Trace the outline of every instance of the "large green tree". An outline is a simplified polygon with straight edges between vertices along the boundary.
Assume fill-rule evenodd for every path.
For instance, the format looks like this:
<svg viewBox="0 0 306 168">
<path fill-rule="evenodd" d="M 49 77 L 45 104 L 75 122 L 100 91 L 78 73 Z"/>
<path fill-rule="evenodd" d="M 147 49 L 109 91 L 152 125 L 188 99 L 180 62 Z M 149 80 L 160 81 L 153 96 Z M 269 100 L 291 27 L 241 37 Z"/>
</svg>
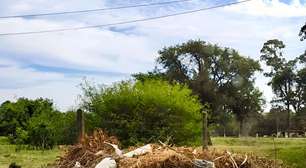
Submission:
<svg viewBox="0 0 306 168">
<path fill-rule="evenodd" d="M 16 134 L 16 128 L 18 127 L 23 128 L 27 127 L 28 122 L 31 117 L 37 116 L 43 113 L 48 113 L 53 110 L 53 105 L 52 101 L 48 99 L 44 99 L 40 98 L 41 99 L 32 100 L 25 98 L 19 98 L 16 102 L 12 102 L 8 101 L 4 102 L 0 107 L 0 131 L 2 135 L 9 135 L 15 136 Z"/>
<path fill-rule="evenodd" d="M 306 112 L 306 77 L 306 49 L 305 51 L 298 59 L 301 64 L 301 68 L 302 67 L 297 74 L 297 80 L 299 91 L 298 98 L 298 100 L 296 101 L 301 102 L 297 105 L 300 110 Z M 306 22 L 305 25 L 301 27 L 300 34 L 298 35 L 302 36 L 302 39 L 300 40 L 305 40 L 306 38 Z"/>
<path fill-rule="evenodd" d="M 297 83 L 298 87 L 297 91 L 298 91 L 295 101 L 297 102 L 296 105 L 297 109 L 298 109 L 295 119 L 297 129 L 301 130 L 306 131 L 306 50 L 298 59 L 300 63 L 302 68 L 297 72 Z M 306 24 L 303 26 L 302 26 L 300 31 L 301 41 L 305 40 L 306 38 Z"/>
<path fill-rule="evenodd" d="M 172 82 L 177 82 L 187 84 L 193 91 L 193 93 L 199 96 L 203 105 L 207 103 L 210 105 L 212 113 L 210 116 L 210 122 L 217 122 L 221 115 L 228 110 L 224 110 L 230 108 L 231 112 L 238 116 L 241 123 L 243 123 L 243 121 L 249 112 L 258 112 L 258 105 L 255 106 L 246 104 L 248 112 L 241 109 L 233 108 L 235 103 L 232 101 L 242 102 L 241 99 L 246 100 L 248 96 L 235 96 L 236 98 L 228 92 L 233 92 L 233 90 L 242 91 L 244 86 L 249 85 L 248 92 L 254 93 L 256 89 L 253 85 L 254 83 L 254 76 L 255 72 L 260 71 L 260 66 L 258 62 L 250 58 L 241 56 L 236 50 L 228 48 L 224 48 L 199 40 L 191 40 L 185 43 L 174 46 L 166 47 L 159 51 L 159 56 L 157 61 L 161 68 L 158 72 L 163 74 L 163 77 Z"/>
<path fill-rule="evenodd" d="M 271 69 L 263 74 L 271 79 L 270 80 L 269 84 L 272 88 L 273 91 L 276 96 L 272 101 L 272 103 L 277 104 L 282 104 L 285 108 L 287 112 L 287 132 L 290 128 L 290 114 L 292 110 L 295 112 L 299 111 L 301 106 L 300 91 L 301 88 L 298 83 L 297 66 L 297 59 L 289 60 L 285 59 L 283 55 L 283 49 L 285 48 L 285 44 L 281 41 L 277 39 L 272 39 L 265 42 L 261 50 L 261 60 L 265 62 L 268 67 Z"/>
<path fill-rule="evenodd" d="M 60 112 L 55 109 L 51 100 L 47 99 L 40 98 L 33 100 L 25 98 L 20 98 L 15 102 L 7 101 L 1 104 L 0 109 L 0 134 L 3 136 L 9 136 L 11 141 L 11 142 L 19 144 L 28 144 L 37 147 L 46 148 L 50 148 L 57 144 L 69 144 L 73 143 L 76 138 L 75 121 L 75 112 L 70 112 L 64 113 Z"/>
<path fill-rule="evenodd" d="M 262 92 L 260 92 L 256 87 L 255 89 L 253 85 L 245 85 L 245 86 L 234 89 L 229 90 L 231 102 L 230 100 L 229 105 L 229 106 L 232 110 L 235 115 L 236 113 L 236 117 L 239 122 L 239 135 L 243 136 L 247 136 L 248 135 L 248 131 L 244 126 L 245 123 L 250 121 L 249 118 L 256 118 L 257 115 L 262 111 L 262 107 L 265 101 L 263 100 L 262 96 Z"/>
</svg>

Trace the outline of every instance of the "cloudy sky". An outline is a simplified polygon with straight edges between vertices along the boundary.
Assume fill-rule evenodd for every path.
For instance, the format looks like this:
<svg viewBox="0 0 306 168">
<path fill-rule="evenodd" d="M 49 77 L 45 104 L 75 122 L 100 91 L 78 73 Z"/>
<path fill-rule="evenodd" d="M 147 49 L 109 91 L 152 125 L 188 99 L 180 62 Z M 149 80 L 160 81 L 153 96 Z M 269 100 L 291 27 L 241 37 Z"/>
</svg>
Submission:
<svg viewBox="0 0 306 168">
<path fill-rule="evenodd" d="M 173 45 L 192 39 L 201 39 L 213 43 L 234 48 L 244 55 L 259 60 L 261 45 L 268 39 L 277 38 L 287 43 L 286 56 L 289 59 L 301 54 L 305 48 L 305 42 L 300 42 L 298 36 L 299 28 L 306 22 L 306 0 L 254 0 L 243 4 L 185 15 L 151 21 L 109 27 L 88 29 L 84 30 L 16 36 L 0 36 L 0 102 L 7 100 L 14 100 L 19 97 L 27 97 L 31 98 L 44 97 L 53 99 L 57 107 L 62 110 L 66 110 L 72 107 L 76 107 L 78 103 L 77 97 L 81 92 L 78 86 L 84 77 L 97 83 L 109 84 L 116 81 L 130 78 L 130 74 L 152 70 L 155 65 L 158 50 L 165 46 Z M 74 14 L 44 17 L 31 17 L 0 19 L 0 34 L 8 33 L 66 28 L 104 24 L 164 15 L 207 7 L 225 3 L 233 2 L 236 0 L 189 0 L 191 1 L 164 6 L 147 7 L 99 12 L 95 12 L 88 14 Z M 80 10 L 120 6 L 152 2 L 164 2 L 168 0 L 46 0 L 0 0 L 0 16 Z M 256 85 L 262 90 L 268 102 L 273 96 L 270 88 L 266 85 L 267 79 L 257 74 Z"/>
</svg>

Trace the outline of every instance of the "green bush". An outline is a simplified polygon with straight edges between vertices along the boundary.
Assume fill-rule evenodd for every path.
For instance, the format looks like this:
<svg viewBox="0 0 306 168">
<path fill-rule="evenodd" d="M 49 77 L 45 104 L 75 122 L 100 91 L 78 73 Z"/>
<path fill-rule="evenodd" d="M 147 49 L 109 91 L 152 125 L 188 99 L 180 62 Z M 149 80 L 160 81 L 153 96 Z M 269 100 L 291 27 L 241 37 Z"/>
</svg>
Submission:
<svg viewBox="0 0 306 168">
<path fill-rule="evenodd" d="M 22 129 L 23 128 L 18 127 L 16 130 L 16 144 L 24 144 L 28 143 L 29 136 L 27 131 Z"/>
<path fill-rule="evenodd" d="M 156 142 L 158 140 L 164 140 L 170 137 L 173 143 L 180 144 L 185 144 L 196 140 L 200 135 L 201 118 L 200 111 L 202 107 L 198 100 L 187 87 L 177 84 L 170 84 L 166 81 L 154 80 L 146 80 L 141 82 L 139 81 L 134 82 L 130 81 L 126 82 L 121 82 L 108 87 L 104 86 L 94 87 L 87 84 L 83 85 L 84 94 L 83 99 L 83 104 L 90 115 L 92 127 L 100 127 L 119 137 L 123 145 L 132 145 L 138 143 Z"/>
<path fill-rule="evenodd" d="M 75 119 L 76 117 L 75 112 L 71 112 L 63 113 L 58 111 L 54 109 L 52 101 L 48 99 L 43 99 L 41 98 L 33 100 L 28 99 L 24 98 L 20 98 L 15 102 L 4 102 L 0 107 L 0 135 L 8 136 L 11 142 L 20 145 L 30 145 L 39 148 L 51 148 L 57 144 L 71 144 L 75 142 L 76 136 L 76 124 Z"/>
<path fill-rule="evenodd" d="M 76 125 L 75 116 L 76 118 L 75 112 L 71 112 L 63 113 L 54 111 L 50 113 L 43 113 L 36 117 L 32 117 L 29 122 L 27 128 L 29 135 L 29 144 L 36 147 L 45 148 L 52 148 L 54 145 L 59 144 L 72 144 L 75 142 L 76 138 Z"/>
</svg>

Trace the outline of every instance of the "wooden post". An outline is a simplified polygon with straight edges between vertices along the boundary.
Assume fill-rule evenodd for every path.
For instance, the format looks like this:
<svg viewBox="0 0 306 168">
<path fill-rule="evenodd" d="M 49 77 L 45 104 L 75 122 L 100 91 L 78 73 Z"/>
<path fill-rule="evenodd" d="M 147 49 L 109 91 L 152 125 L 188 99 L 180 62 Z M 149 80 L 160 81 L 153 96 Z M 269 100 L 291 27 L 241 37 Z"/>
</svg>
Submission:
<svg viewBox="0 0 306 168">
<path fill-rule="evenodd" d="M 205 111 L 202 112 L 203 117 L 202 126 L 202 146 L 203 144 L 202 149 L 204 150 L 208 149 L 208 128 L 207 123 L 208 125 L 207 118 L 207 112 Z"/>
<path fill-rule="evenodd" d="M 273 142 L 274 154 L 274 168 L 276 168 L 277 152 L 277 151 L 274 137 L 271 138 L 273 138 Z"/>
<path fill-rule="evenodd" d="M 85 133 L 84 117 L 84 114 L 82 110 L 80 109 L 78 109 L 77 112 L 77 118 L 76 120 L 77 124 L 76 122 L 77 128 L 77 134 L 78 136 L 77 139 L 78 137 L 77 142 L 80 143 L 81 143 L 84 137 Z"/>
</svg>

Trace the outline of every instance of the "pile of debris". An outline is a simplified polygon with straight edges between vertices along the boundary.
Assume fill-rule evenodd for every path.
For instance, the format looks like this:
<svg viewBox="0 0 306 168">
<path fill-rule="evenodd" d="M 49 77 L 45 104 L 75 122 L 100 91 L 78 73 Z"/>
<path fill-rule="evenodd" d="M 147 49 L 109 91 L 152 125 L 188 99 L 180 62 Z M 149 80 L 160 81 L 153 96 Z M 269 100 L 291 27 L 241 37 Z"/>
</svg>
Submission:
<svg viewBox="0 0 306 168">
<path fill-rule="evenodd" d="M 102 159 L 108 157 L 113 156 L 114 151 L 113 147 L 107 144 L 108 143 L 118 145 L 119 143 L 118 139 L 114 136 L 110 136 L 103 131 L 101 130 L 95 130 L 92 136 L 85 136 L 83 140 L 80 144 L 68 147 L 67 151 L 66 151 L 64 156 L 60 157 L 61 158 L 57 161 L 57 165 L 56 168 L 73 168 L 76 164 L 76 163 L 81 165 L 82 167 L 87 168 L 95 167 L 96 164 Z"/>
<path fill-rule="evenodd" d="M 170 146 L 161 142 L 158 144 L 150 144 L 137 148 L 131 147 L 128 151 L 130 152 L 125 153 L 118 148 L 119 142 L 117 138 L 112 136 L 109 136 L 101 130 L 96 130 L 92 136 L 86 136 L 83 142 L 78 145 L 72 146 L 67 150 L 66 154 L 57 161 L 56 168 L 132 168 L 177 168 L 175 167 L 184 168 L 285 168 L 286 166 L 279 162 L 259 157 L 237 154 L 233 154 L 227 151 L 221 152 L 214 150 L 210 150 L 202 151 L 200 148 L 196 149 L 189 147 L 178 147 Z"/>
</svg>

